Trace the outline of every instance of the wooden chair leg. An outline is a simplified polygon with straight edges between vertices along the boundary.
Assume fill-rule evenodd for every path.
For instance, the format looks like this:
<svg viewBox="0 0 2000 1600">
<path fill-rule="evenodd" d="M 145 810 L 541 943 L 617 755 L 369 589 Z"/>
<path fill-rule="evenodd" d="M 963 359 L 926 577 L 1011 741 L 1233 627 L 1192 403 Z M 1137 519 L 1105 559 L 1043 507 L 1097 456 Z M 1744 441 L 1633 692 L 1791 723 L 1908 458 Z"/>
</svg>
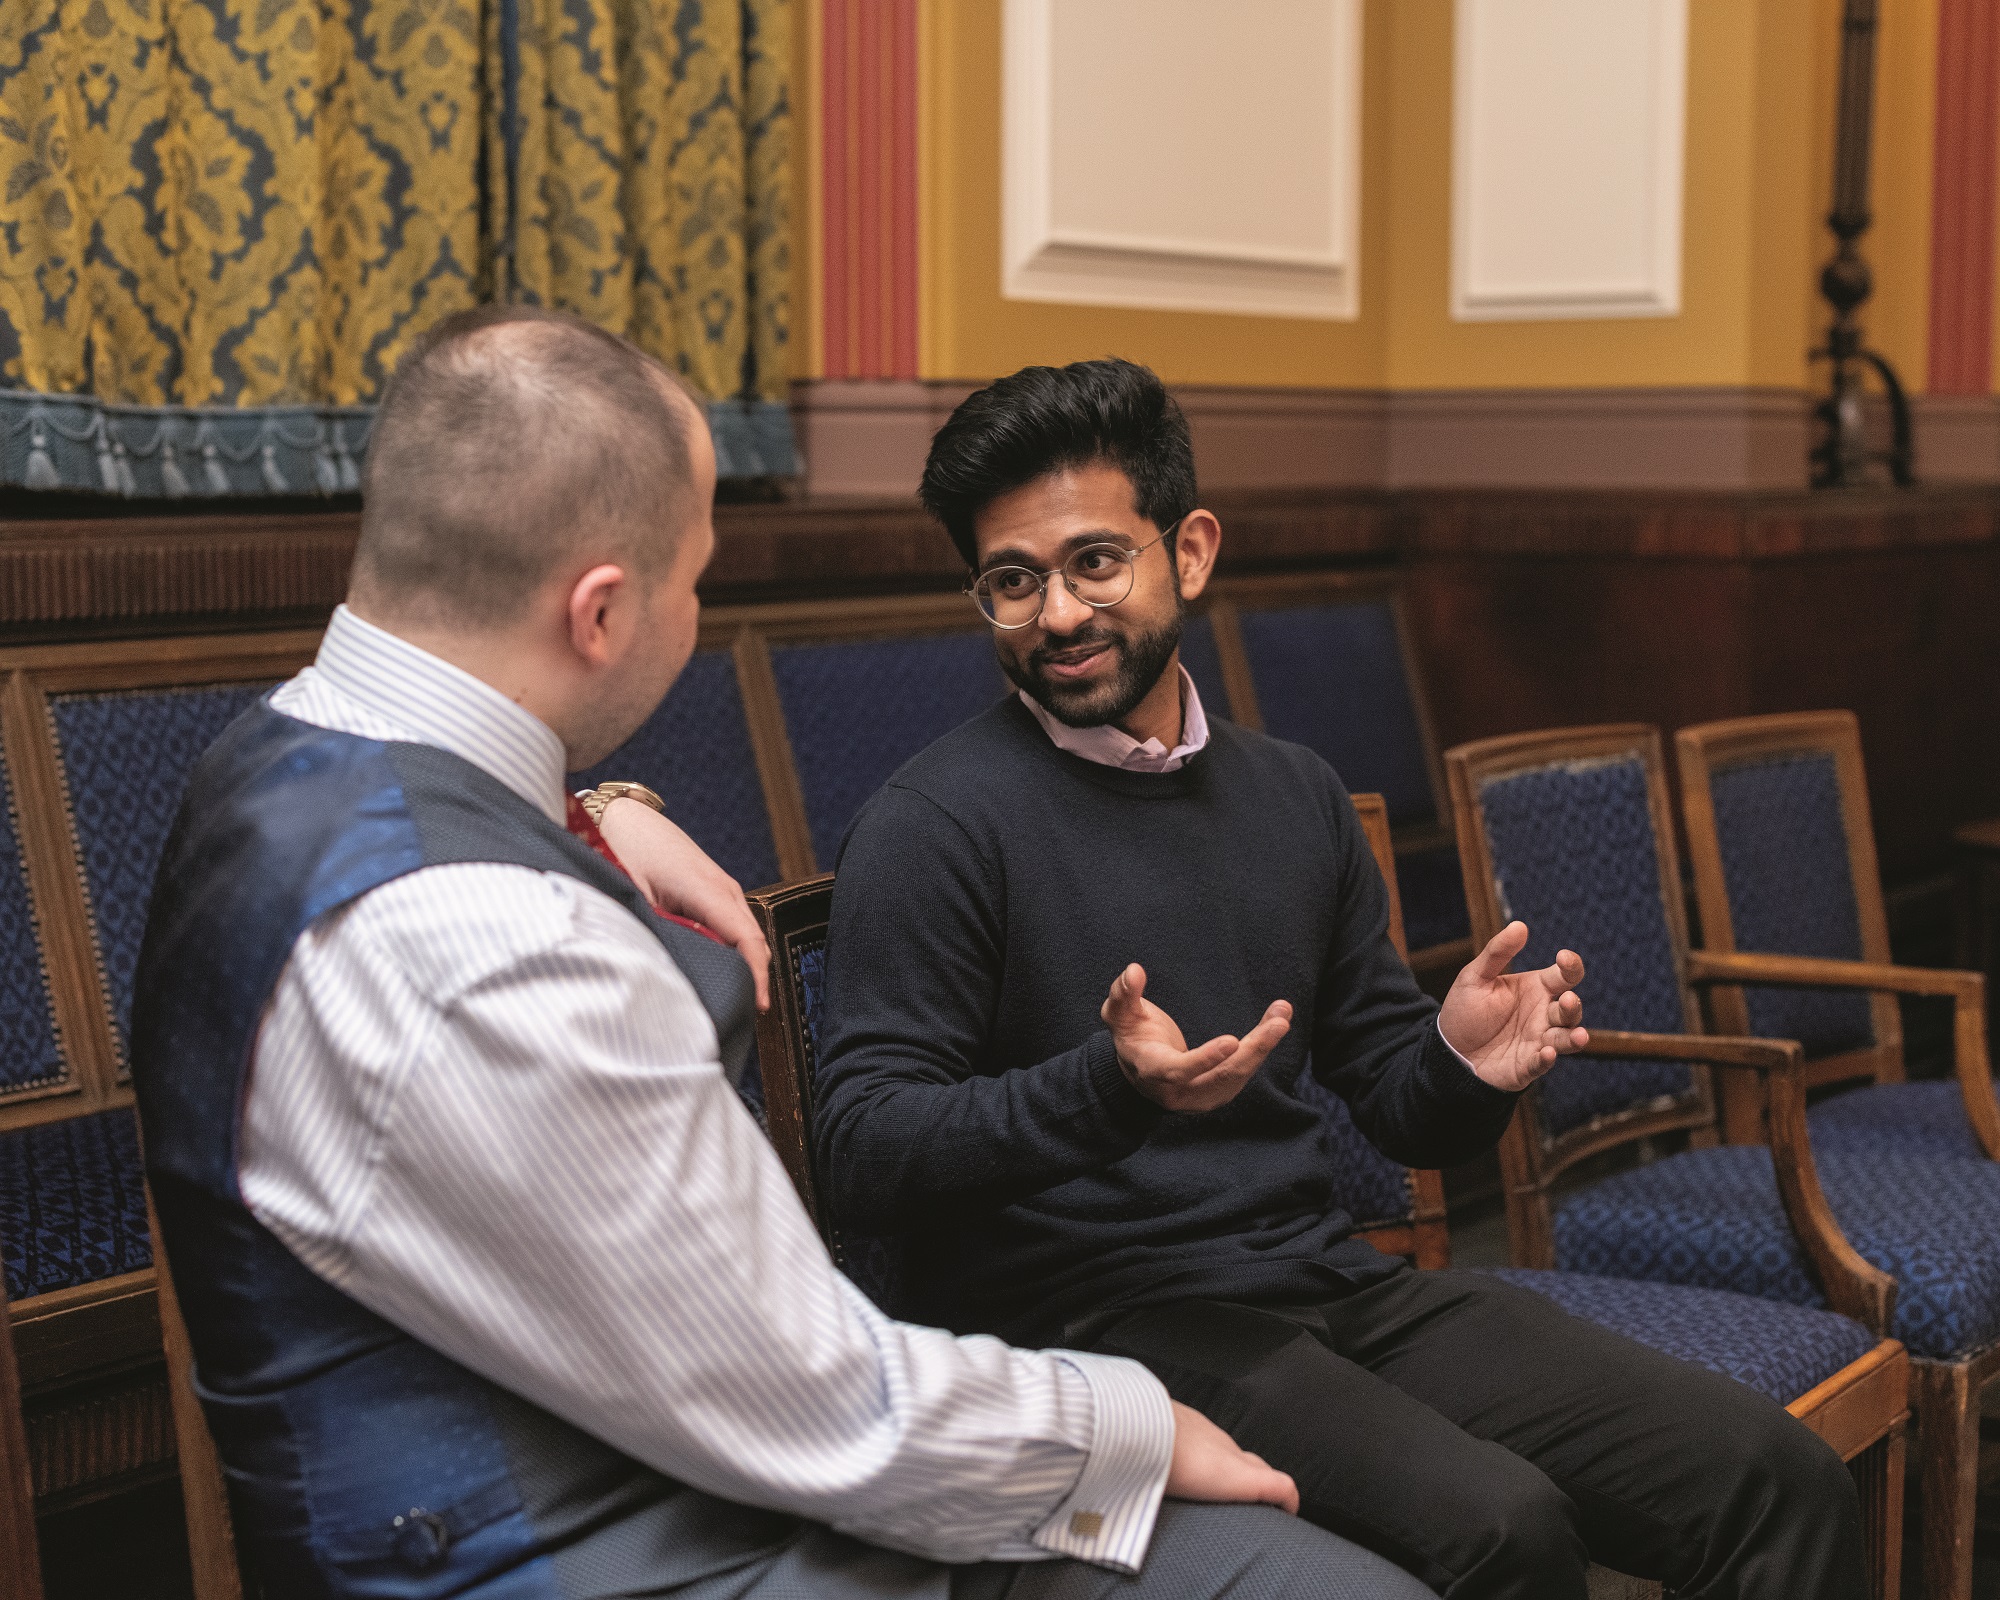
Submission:
<svg viewBox="0 0 2000 1600">
<path fill-rule="evenodd" d="M 1925 1600 L 1971 1600 L 1978 1469 L 1979 1419 L 1978 1397 L 1967 1362 L 1912 1362 L 1913 1394 L 1918 1430 L 1922 1532 L 1922 1565 Z"/>
<path fill-rule="evenodd" d="M 1902 1562 L 1904 1485 L 1907 1423 L 1899 1420 L 1890 1433 L 1853 1458 L 1849 1463 L 1861 1502 L 1873 1600 L 1900 1600 Z"/>
<path fill-rule="evenodd" d="M 0 1593 L 23 1600 L 44 1600 L 32 1481 L 18 1375 L 4 1292 L 0 1292 Z"/>
</svg>

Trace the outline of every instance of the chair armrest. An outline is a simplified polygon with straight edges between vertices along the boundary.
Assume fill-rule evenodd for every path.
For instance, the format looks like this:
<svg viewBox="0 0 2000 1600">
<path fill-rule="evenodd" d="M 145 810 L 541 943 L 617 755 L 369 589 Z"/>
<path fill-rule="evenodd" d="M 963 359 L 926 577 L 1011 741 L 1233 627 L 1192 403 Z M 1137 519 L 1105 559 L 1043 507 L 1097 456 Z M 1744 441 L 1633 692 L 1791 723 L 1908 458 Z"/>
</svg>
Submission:
<svg viewBox="0 0 2000 1600">
<path fill-rule="evenodd" d="M 1803 1048 L 1795 1041 L 1726 1036 L 1655 1034 L 1592 1029 L 1584 1055 L 1611 1058 L 1692 1061 L 1715 1067 L 1756 1073 L 1763 1086 L 1767 1115 L 1767 1139 L 1785 1213 L 1832 1308 L 1865 1324 L 1878 1338 L 1886 1336 L 1897 1293 L 1896 1280 L 1861 1257 L 1842 1232 L 1819 1183 L 1807 1131 Z"/>
<path fill-rule="evenodd" d="M 1689 978 L 1696 983 L 1720 982 L 1860 989 L 1911 995 L 1949 997 L 1954 1003 L 1955 1071 L 1968 1120 L 1986 1156 L 2000 1161 L 2000 1103 L 1993 1086 L 1985 1021 L 1984 976 L 1978 972 L 1904 967 L 1881 963 L 1853 962 L 1778 954 L 1696 951 L 1689 954 Z"/>
</svg>

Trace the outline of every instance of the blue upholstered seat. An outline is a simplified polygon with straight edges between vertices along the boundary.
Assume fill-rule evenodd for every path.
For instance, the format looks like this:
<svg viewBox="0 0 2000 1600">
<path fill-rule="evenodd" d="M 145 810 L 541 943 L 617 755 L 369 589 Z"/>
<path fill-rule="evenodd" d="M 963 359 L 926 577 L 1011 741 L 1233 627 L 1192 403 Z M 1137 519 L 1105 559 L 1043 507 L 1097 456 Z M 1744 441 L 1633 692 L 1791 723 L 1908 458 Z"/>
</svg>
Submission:
<svg viewBox="0 0 2000 1600">
<path fill-rule="evenodd" d="M 1761 1146 L 1734 1146 L 1686 1152 L 1600 1181 L 1560 1205 L 1554 1221 L 1557 1266 L 1569 1271 L 1728 1290 L 1807 1307 L 1825 1304 L 1781 1208 L 1769 1151 Z M 2000 1340 L 2000 1164 L 1830 1150 L 1816 1158 L 1820 1180 L 1841 1230 L 1863 1257 L 1898 1280 L 1899 1290 L 1891 1332 L 1915 1355 L 1941 1359 L 1964 1355 Z"/>
<path fill-rule="evenodd" d="M 819 866 L 832 868 L 847 828 L 864 803 L 902 765 L 930 743 L 993 704 L 1006 688 L 987 631 L 931 636 L 785 646 L 772 649 L 772 665 Z"/>
<path fill-rule="evenodd" d="M 0 1134 L 0 1253 L 8 1299 L 16 1300 L 147 1268 L 152 1260 L 135 1115 L 123 1108 Z"/>
<path fill-rule="evenodd" d="M 1981 1160 L 1986 1158 L 1967 1118 L 1962 1093 L 1956 1079 L 1869 1085 L 1844 1091 L 1815 1106 L 1808 1114 L 1809 1131 L 1815 1150 L 1883 1151 L 1909 1155 Z"/>
<path fill-rule="evenodd" d="M 1878 1341 L 1859 1323 L 1836 1313 L 1720 1291 L 1563 1272 L 1500 1268 L 1492 1275 L 1545 1296 L 1565 1311 L 1673 1357 L 1708 1368 L 1754 1388 L 1781 1405 L 1789 1404 L 1867 1353 Z"/>
<path fill-rule="evenodd" d="M 115 1027 L 122 1048 L 128 1030 L 134 975 L 153 884 L 166 838 L 196 760 L 240 712 L 269 688 L 269 684 L 232 684 L 206 687 L 60 694 L 51 697 L 50 706 Z"/>
<path fill-rule="evenodd" d="M 53 1083 L 65 1074 L 15 822 L 14 799 L 10 775 L 0 763 L 0 1097 Z"/>
<path fill-rule="evenodd" d="M 1448 843 L 1425 850 L 1408 852 L 1397 857 L 1407 944 L 1413 952 L 1471 936 L 1458 852 Z"/>
<path fill-rule="evenodd" d="M 585 788 L 613 778 L 644 783 L 663 796 L 670 816 L 727 872 L 748 888 L 773 882 L 781 877 L 731 652 L 718 650 L 696 654 L 654 715 L 621 747 L 598 764 L 571 777 L 572 788 Z"/>
</svg>

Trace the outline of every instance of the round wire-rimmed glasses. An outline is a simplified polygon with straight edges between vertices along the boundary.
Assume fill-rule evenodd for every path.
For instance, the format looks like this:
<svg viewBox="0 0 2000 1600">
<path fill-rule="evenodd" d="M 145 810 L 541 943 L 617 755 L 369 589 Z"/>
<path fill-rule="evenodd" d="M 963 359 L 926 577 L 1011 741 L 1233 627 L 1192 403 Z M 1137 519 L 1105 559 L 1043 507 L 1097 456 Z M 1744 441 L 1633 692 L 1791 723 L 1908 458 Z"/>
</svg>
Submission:
<svg viewBox="0 0 2000 1600">
<path fill-rule="evenodd" d="M 1153 541 L 1133 548 L 1107 541 L 1085 545 L 1072 552 L 1060 567 L 1042 570 L 1016 565 L 997 566 L 976 575 L 963 589 L 991 624 L 1005 631 L 1028 627 L 1038 620 L 1045 605 L 1048 579 L 1059 573 L 1073 597 L 1096 610 L 1115 606 L 1128 598 L 1134 586 L 1136 558 L 1174 534 L 1183 519 L 1177 519 Z"/>
</svg>

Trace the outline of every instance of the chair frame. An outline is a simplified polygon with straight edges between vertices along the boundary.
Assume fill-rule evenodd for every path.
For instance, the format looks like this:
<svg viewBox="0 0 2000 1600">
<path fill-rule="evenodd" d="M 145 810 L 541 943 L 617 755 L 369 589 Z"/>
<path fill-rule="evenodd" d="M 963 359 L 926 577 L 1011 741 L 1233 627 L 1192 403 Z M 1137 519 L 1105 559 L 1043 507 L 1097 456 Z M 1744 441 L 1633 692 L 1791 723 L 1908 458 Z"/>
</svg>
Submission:
<svg viewBox="0 0 2000 1600">
<path fill-rule="evenodd" d="M 1723 1130 L 1708 1075 L 1718 1069 L 1752 1084 L 1760 1115 L 1732 1132 L 1729 1143 L 1766 1143 L 1771 1150 L 1783 1210 L 1831 1307 L 1859 1321 L 1883 1343 L 1865 1369 L 1839 1374 L 1788 1408 L 1851 1462 L 1865 1450 L 1887 1450 L 1892 1458 L 1859 1465 L 1878 1594 L 1893 1595 L 1900 1580 L 1901 1498 L 1888 1487 L 1902 1480 L 1903 1433 L 1863 1440 L 1859 1421 L 1881 1403 L 1882 1385 L 1917 1388 L 1921 1417 L 1924 1364 L 1887 1335 L 1898 1289 L 1896 1280 L 1861 1257 L 1841 1230 L 1819 1183 L 1805 1120 L 1808 1075 L 1798 1042 L 1698 1033 L 1699 1013 L 1660 734 L 1647 724 L 1614 724 L 1511 735 L 1462 745 L 1446 752 L 1475 941 L 1488 941 L 1505 923 L 1479 796 L 1486 781 L 1560 762 L 1634 757 L 1645 765 L 1659 879 L 1687 1032 L 1651 1034 L 1592 1028 L 1589 1057 L 1689 1062 L 1696 1078 L 1696 1092 L 1670 1106 L 1612 1113 L 1554 1140 L 1544 1132 L 1535 1093 L 1525 1095 L 1501 1145 L 1512 1260 L 1519 1266 L 1554 1268 L 1553 1197 L 1556 1183 L 1586 1157 L 1650 1136 L 1685 1131 L 1695 1146 L 1713 1146 Z M 1926 1540 L 1935 1501 L 1926 1498 Z"/>
<path fill-rule="evenodd" d="M 1896 994 L 1938 996 L 1954 1002 L 1954 1067 L 1968 1119 L 1986 1155 L 2000 1160 L 2000 1099 L 1996 1099 L 1990 1065 L 1984 1011 L 1984 977 L 1981 973 L 1895 966 L 1892 961 L 1857 719 L 1847 710 L 1755 716 L 1680 729 L 1674 743 L 1703 945 L 1691 955 L 1690 975 L 1705 985 L 1717 1032 L 1746 1033 L 1748 1013 L 1742 982 L 1867 989 L 1876 1043 L 1811 1062 L 1806 1070 L 1809 1087 L 1863 1079 L 1884 1083 L 1904 1081 L 1906 1064 Z M 1794 754 L 1828 755 L 1834 760 L 1861 938 L 1862 960 L 1842 962 L 1778 953 L 1737 952 L 1712 793 L 1715 772 L 1748 759 Z M 1725 1124 L 1755 1113 L 1753 1108 L 1724 1098 Z"/>
<path fill-rule="evenodd" d="M 1675 741 L 1688 843 L 1704 946 L 1689 955 L 1689 977 L 1705 985 L 1719 1031 L 1746 1028 L 1745 982 L 1869 990 L 1876 1043 L 1809 1063 L 1805 1081 L 1812 1087 L 1864 1078 L 1880 1083 L 1905 1080 L 1902 1032 L 1894 995 L 1945 996 L 1954 1004 L 1954 1068 L 1968 1120 L 1987 1157 L 2000 1160 L 2000 1101 L 1996 1101 L 1987 1041 L 1984 976 L 1975 972 L 1893 966 L 1857 719 L 1845 710 L 1735 718 L 1681 729 Z M 1736 951 L 1711 783 L 1715 771 L 1745 760 L 1785 754 L 1825 754 L 1834 760 L 1865 959 L 1858 962 Z M 1922 1537 L 1926 1591 L 1939 1600 L 1970 1600 L 1976 1515 L 1981 1389 L 2000 1374 L 2000 1344 L 1959 1363 L 1912 1359 L 1918 1429 L 1920 1482 L 1925 1513 Z M 1754 1123 L 1755 1106 L 1725 1103 L 1725 1121 L 1737 1127 Z"/>
<path fill-rule="evenodd" d="M 32 1467 L 22 1409 L 21 1385 L 11 1340 L 0 1338 L 0 1591 L 17 1600 L 44 1600 L 35 1514 Z M 0 1284 L 0 1327 L 4 1327 L 8 1304 L 4 1286 Z"/>
</svg>

